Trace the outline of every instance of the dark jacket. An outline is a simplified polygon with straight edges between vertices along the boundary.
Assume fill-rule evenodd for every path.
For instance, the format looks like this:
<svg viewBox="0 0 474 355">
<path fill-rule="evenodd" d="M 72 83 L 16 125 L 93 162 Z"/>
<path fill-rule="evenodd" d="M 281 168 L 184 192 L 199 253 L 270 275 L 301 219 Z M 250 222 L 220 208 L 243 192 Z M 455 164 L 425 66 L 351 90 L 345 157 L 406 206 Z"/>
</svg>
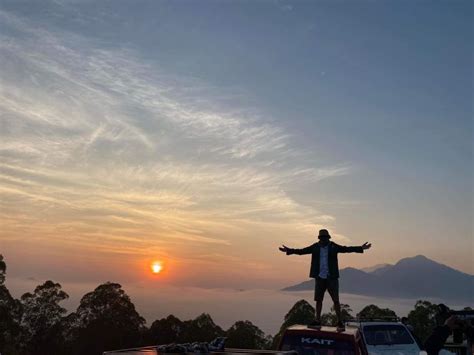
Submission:
<svg viewBox="0 0 474 355">
<path fill-rule="evenodd" d="M 329 278 L 334 279 L 339 278 L 339 271 L 337 255 L 339 253 L 363 253 L 363 248 L 360 246 L 351 247 L 341 246 L 331 241 L 328 246 L 329 247 L 328 254 L 328 260 Z M 287 255 L 295 254 L 299 255 L 312 254 L 310 274 L 309 277 L 314 278 L 318 277 L 320 270 L 320 246 L 319 242 L 318 242 L 305 248 L 299 249 L 290 249 L 287 253 Z"/>
<path fill-rule="evenodd" d="M 439 326 L 434 329 L 432 333 L 428 338 L 425 343 L 425 349 L 428 355 L 437 355 L 442 348 L 443 348 L 444 344 L 451 333 L 451 330 L 445 325 L 443 326 Z"/>
</svg>

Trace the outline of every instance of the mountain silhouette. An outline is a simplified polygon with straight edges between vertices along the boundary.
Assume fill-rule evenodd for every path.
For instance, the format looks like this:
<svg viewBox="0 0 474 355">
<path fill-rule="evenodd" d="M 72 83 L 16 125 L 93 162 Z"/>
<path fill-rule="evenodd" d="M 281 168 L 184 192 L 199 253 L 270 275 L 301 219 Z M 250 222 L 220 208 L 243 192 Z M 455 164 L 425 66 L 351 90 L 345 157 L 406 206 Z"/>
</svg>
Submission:
<svg viewBox="0 0 474 355">
<path fill-rule="evenodd" d="M 393 265 L 386 263 L 382 263 L 384 264 L 379 264 L 369 267 L 361 268 L 360 270 L 365 272 L 367 273 L 371 273 L 376 271 L 380 269 L 382 269 L 388 266 L 393 266 Z"/>
<path fill-rule="evenodd" d="M 433 298 L 448 301 L 468 301 L 472 303 L 474 299 L 474 276 L 462 272 L 434 261 L 421 255 L 405 258 L 393 265 L 389 264 L 374 268 L 373 272 L 368 272 L 349 267 L 340 271 L 340 292 L 376 297 L 399 298 L 413 298 L 420 299 Z M 310 280 L 282 289 L 286 291 L 314 290 L 314 280 Z"/>
</svg>

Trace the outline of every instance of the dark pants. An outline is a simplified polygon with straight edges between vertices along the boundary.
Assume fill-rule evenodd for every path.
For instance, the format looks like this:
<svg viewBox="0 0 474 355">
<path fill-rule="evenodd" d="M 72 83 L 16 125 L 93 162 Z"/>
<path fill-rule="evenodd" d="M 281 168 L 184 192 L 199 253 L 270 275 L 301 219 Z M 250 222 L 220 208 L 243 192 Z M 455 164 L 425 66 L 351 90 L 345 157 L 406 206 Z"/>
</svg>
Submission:
<svg viewBox="0 0 474 355">
<path fill-rule="evenodd" d="M 314 297 L 315 301 L 323 301 L 325 292 L 327 290 L 331 297 L 334 303 L 339 302 L 339 286 L 338 279 L 323 279 L 318 276 L 315 280 L 315 293 Z"/>
</svg>

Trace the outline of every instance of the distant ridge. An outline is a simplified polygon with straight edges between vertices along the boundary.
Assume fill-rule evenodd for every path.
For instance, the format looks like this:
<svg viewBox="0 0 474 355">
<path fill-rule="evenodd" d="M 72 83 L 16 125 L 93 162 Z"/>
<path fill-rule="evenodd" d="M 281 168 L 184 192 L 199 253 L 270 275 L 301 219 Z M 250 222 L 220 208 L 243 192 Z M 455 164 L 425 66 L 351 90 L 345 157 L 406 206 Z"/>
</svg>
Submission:
<svg viewBox="0 0 474 355">
<path fill-rule="evenodd" d="M 393 266 L 393 265 L 386 263 L 382 263 L 384 264 L 379 264 L 369 267 L 359 269 L 367 273 L 371 273 L 377 270 L 382 269 L 389 266 Z"/>
<path fill-rule="evenodd" d="M 468 301 L 470 305 L 474 303 L 474 276 L 462 272 L 434 261 L 422 255 L 400 259 L 395 265 L 378 265 L 370 272 L 348 267 L 340 271 L 340 292 L 362 295 L 395 298 L 417 298 L 421 299 L 432 298 L 454 301 Z M 312 290 L 314 286 L 314 280 L 310 280 L 282 289 L 286 291 L 295 291 Z"/>
</svg>

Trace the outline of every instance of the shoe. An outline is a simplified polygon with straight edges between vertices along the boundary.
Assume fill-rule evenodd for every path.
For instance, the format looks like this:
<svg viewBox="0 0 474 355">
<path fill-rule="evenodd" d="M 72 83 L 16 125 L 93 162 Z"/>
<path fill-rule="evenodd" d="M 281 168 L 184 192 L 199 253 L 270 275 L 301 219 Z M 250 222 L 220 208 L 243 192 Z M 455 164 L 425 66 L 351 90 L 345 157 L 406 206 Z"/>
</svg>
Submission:
<svg viewBox="0 0 474 355">
<path fill-rule="evenodd" d="M 308 325 L 309 328 L 320 329 L 321 327 L 321 321 L 317 320 L 315 320 Z"/>
<path fill-rule="evenodd" d="M 345 324 L 342 322 L 338 322 L 337 325 L 337 329 L 335 329 L 339 332 L 341 332 L 345 331 Z"/>
</svg>

